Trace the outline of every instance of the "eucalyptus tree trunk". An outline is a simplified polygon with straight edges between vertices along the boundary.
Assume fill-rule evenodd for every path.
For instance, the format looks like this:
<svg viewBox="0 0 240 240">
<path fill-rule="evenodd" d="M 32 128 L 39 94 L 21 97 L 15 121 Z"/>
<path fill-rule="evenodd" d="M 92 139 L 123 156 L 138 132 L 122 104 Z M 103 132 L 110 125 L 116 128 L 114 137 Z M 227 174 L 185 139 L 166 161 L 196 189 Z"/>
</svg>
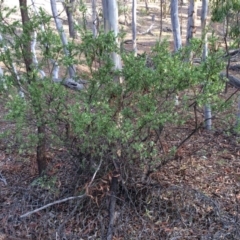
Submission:
<svg viewBox="0 0 240 240">
<path fill-rule="evenodd" d="M 182 47 L 181 32 L 179 20 L 178 11 L 178 0 L 171 0 L 171 20 L 173 32 L 174 44 L 174 51 L 176 52 Z M 175 99 L 175 104 L 176 106 L 180 104 L 179 103 L 178 98 L 179 100 L 178 94 L 176 94 Z"/>
<path fill-rule="evenodd" d="M 61 38 L 62 43 L 65 56 L 69 56 L 69 51 L 67 49 L 68 41 L 66 37 L 65 33 L 63 29 L 62 20 L 59 18 L 56 4 L 56 0 L 50 0 L 52 12 L 53 16 L 56 26 L 58 32 Z M 69 65 L 68 70 L 70 78 L 74 78 L 75 76 L 75 69 L 73 65 Z"/>
<path fill-rule="evenodd" d="M 201 21 L 202 34 L 203 46 L 203 52 L 202 57 L 203 61 L 205 61 L 208 55 L 208 46 L 207 31 L 206 27 L 207 21 L 208 8 L 209 0 L 202 0 L 202 4 Z"/>
<path fill-rule="evenodd" d="M 108 33 L 109 31 L 113 31 L 115 35 L 116 36 L 117 36 L 119 32 L 118 25 L 118 7 L 117 0 L 102 0 L 103 11 L 104 25 L 104 29 L 105 33 Z M 122 67 L 120 56 L 116 53 L 112 53 L 112 59 L 114 64 L 114 68 L 117 69 L 121 69 Z M 117 38 L 116 40 L 119 47 L 119 42 Z"/>
<path fill-rule="evenodd" d="M 201 21 L 202 35 L 203 45 L 203 49 L 202 60 L 205 61 L 208 55 L 208 46 L 207 31 L 206 27 L 207 21 L 207 17 L 209 0 L 202 0 L 202 6 Z M 205 127 L 207 130 L 211 130 L 212 126 L 212 115 L 211 108 L 210 104 L 207 103 L 204 107 L 204 113 Z"/>
<path fill-rule="evenodd" d="M 163 8 L 163 4 L 165 0 L 160 0 L 160 27 L 159 40 L 161 39 L 163 30 L 163 21 L 164 15 L 163 17 L 164 13 Z"/>
<path fill-rule="evenodd" d="M 188 17 L 187 32 L 186 41 L 186 45 L 188 45 L 190 44 L 190 40 L 195 36 L 196 32 L 196 24 L 197 10 L 198 2 L 195 0 L 190 0 L 188 10 Z"/>
<path fill-rule="evenodd" d="M 79 82 L 74 81 L 71 77 L 67 79 L 64 81 L 60 78 L 59 77 L 59 67 L 57 61 L 53 59 L 50 59 L 50 61 L 53 65 L 52 72 L 52 80 L 57 83 L 57 82 L 62 84 L 72 89 L 77 90 L 81 90 L 84 88 L 83 83 L 85 83 L 87 82 L 81 79 L 78 79 Z M 33 61 L 37 66 L 37 61 L 36 56 L 34 56 L 35 51 L 34 47 L 36 39 L 36 35 L 33 39 L 32 46 L 33 58 L 34 60 Z M 34 0 L 32 0 L 32 7 L 36 15 L 39 16 L 39 11 L 37 7 L 35 5 Z M 42 32 L 44 32 L 45 31 L 44 24 L 41 24 L 40 27 Z M 48 43 L 45 43 L 45 46 L 46 52 L 49 51 L 49 47 Z M 39 69 L 40 74 L 41 74 L 43 78 L 45 75 L 44 71 Z M 60 31 L 59 34 L 64 34 L 64 32 Z M 75 72 L 74 73 L 73 71 L 72 76 L 75 76 Z M 67 44 L 67 38 L 65 43 L 66 44 Z M 68 53 L 66 50 L 65 53 L 69 54 Z M 58 11 L 55 8 L 56 12 Z M 60 28 L 58 29 L 61 29 L 61 25 Z M 63 45 L 64 47 L 64 42 Z M 65 46 L 66 49 L 66 45 Z"/>
<path fill-rule="evenodd" d="M 137 0 L 132 0 L 132 37 L 133 47 L 134 55 L 137 56 L 137 44 L 136 40 L 137 32 L 137 22 L 136 18 L 137 18 L 136 12 L 137 6 Z"/>
<path fill-rule="evenodd" d="M 67 16 L 68 23 L 69 33 L 70 37 L 75 38 L 76 34 L 75 35 L 74 20 L 73 16 L 74 6 L 75 0 L 69 0 L 67 1 L 66 1 L 65 5 L 65 9 Z"/>
<path fill-rule="evenodd" d="M 63 50 L 66 57 L 71 57 L 67 48 L 68 42 L 66 35 L 63 29 L 62 20 L 59 18 L 57 10 L 56 1 L 57 0 L 51 0 L 51 5 L 53 17 L 55 21 L 56 27 L 61 39 L 63 47 Z M 72 89 L 76 90 L 80 90 L 84 89 L 84 85 L 85 81 L 86 80 L 78 79 L 79 82 L 76 82 L 74 79 L 76 75 L 76 71 L 74 65 L 70 64 L 68 67 L 68 70 L 70 78 L 66 79 L 63 83 L 62 79 L 54 79 L 55 82 L 61 82 L 66 86 Z M 58 67 L 56 63 L 54 63 L 54 68 L 57 72 L 58 68 Z"/>
<path fill-rule="evenodd" d="M 36 15 L 36 16 L 40 17 L 39 10 L 34 1 L 35 0 L 31 0 L 32 4 L 31 3 L 31 7 Z M 43 23 L 41 23 L 40 26 L 41 32 L 43 33 L 45 32 L 45 28 Z M 49 45 L 46 43 L 44 43 L 45 49 L 46 54 L 49 50 Z M 45 76 L 45 73 L 44 74 Z"/>
<path fill-rule="evenodd" d="M 103 12 L 104 23 L 104 27 L 105 33 L 108 33 L 109 31 L 113 31 L 116 37 L 118 34 L 118 7 L 117 0 L 102 0 Z M 116 201 L 115 194 L 117 191 L 118 185 L 117 181 L 113 181 L 111 185 L 114 185 L 114 189 L 111 189 L 111 194 L 109 208 L 109 223 L 108 225 L 107 236 L 103 239 L 112 240 L 114 235 L 114 230 L 115 218 L 113 213 L 115 212 L 115 205 Z M 119 102 L 114 95 L 110 97 L 109 102 L 110 107 L 112 106 L 110 105 L 116 106 L 118 110 L 113 118 L 119 128 L 121 128 L 121 105 L 119 105 Z M 116 53 L 115 52 L 111 54 L 111 56 L 114 64 L 114 68 L 115 70 L 119 70 L 122 68 L 120 56 Z M 118 157 L 121 156 L 121 147 L 116 141 L 116 154 Z M 114 80 L 114 81 L 118 83 L 122 83 L 122 79 L 116 76 L 115 75 Z M 118 39 L 116 38 L 117 43 L 119 47 L 119 44 Z"/>
<path fill-rule="evenodd" d="M 32 60 L 34 64 L 34 67 L 37 68 L 42 78 L 46 77 L 46 76 L 45 72 L 41 69 L 39 67 L 37 56 L 36 50 L 37 38 L 37 32 L 38 31 L 34 30 L 31 44 Z M 35 13 L 38 15 L 38 11 L 35 5 L 35 4 L 34 0 L 31 0 L 32 3 L 32 7 Z M 44 31 L 44 28 L 42 23 L 41 26 L 41 30 Z"/>
<path fill-rule="evenodd" d="M 190 0 L 188 10 L 188 20 L 187 27 L 186 42 L 186 46 L 189 46 L 190 44 L 191 39 L 194 38 L 194 37 L 196 33 L 196 23 L 197 13 L 198 1 L 196 0 Z M 193 57 L 193 53 L 191 50 L 188 54 L 187 59 L 188 60 L 191 62 Z"/>
<path fill-rule="evenodd" d="M 171 0 L 171 22 L 173 31 L 174 45 L 174 51 L 177 52 L 182 46 L 181 34 L 180 27 L 178 12 L 178 0 Z"/>
<path fill-rule="evenodd" d="M 92 0 L 92 20 L 93 36 L 95 37 L 97 36 L 99 25 L 99 21 L 97 16 L 96 5 L 96 0 Z"/>
</svg>

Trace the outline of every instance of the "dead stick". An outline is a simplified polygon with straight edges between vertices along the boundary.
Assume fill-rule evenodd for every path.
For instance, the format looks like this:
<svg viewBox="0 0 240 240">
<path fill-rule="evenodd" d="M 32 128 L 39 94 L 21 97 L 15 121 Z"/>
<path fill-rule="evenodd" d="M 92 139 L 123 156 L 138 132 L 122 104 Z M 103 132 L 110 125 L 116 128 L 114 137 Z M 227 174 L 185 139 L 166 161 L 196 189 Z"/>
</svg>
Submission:
<svg viewBox="0 0 240 240">
<path fill-rule="evenodd" d="M 84 194 L 83 195 L 70 197 L 60 200 L 58 200 L 43 206 L 39 208 L 32 211 L 26 213 L 20 216 L 20 218 L 23 218 L 28 216 L 39 211 L 47 208 L 54 205 L 64 202 L 74 199 L 86 197 L 88 195 Z"/>
<path fill-rule="evenodd" d="M 57 204 L 68 201 L 74 199 L 82 198 L 87 196 L 87 194 L 85 194 L 78 196 L 74 196 L 70 197 L 60 200 L 58 200 L 54 202 L 48 204 L 39 208 L 29 212 L 20 216 L 20 218 L 23 218 L 28 216 L 39 211 L 54 205 Z M 97 173 L 99 170 L 103 160 L 102 158 L 90 182 L 87 187 L 88 188 L 89 188 L 95 178 Z"/>
<path fill-rule="evenodd" d="M 116 194 L 118 185 L 118 181 L 119 173 L 116 171 L 113 172 L 113 174 L 110 189 L 110 197 L 109 214 L 109 219 L 110 217 L 109 224 L 107 234 L 107 240 L 112 240 L 113 236 L 114 225 L 115 219 L 115 212 L 116 198 Z"/>
</svg>

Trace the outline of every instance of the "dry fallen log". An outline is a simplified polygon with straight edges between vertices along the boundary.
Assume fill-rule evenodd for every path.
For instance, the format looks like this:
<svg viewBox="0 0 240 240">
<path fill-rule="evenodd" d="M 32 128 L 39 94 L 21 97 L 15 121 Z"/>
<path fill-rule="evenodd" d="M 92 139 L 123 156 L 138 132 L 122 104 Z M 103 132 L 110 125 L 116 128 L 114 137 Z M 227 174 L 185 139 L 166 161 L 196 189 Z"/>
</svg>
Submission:
<svg viewBox="0 0 240 240">
<path fill-rule="evenodd" d="M 222 78 L 226 78 L 228 79 L 228 83 L 237 88 L 240 89 L 240 79 L 232 75 L 228 74 L 228 75 L 227 77 L 226 73 L 222 72 L 221 74 L 220 72 L 220 77 Z"/>
<path fill-rule="evenodd" d="M 240 71 L 240 64 L 234 64 L 236 65 L 229 66 L 229 70 L 238 71 Z"/>
<path fill-rule="evenodd" d="M 60 83 L 67 87 L 77 91 L 81 90 L 85 88 L 84 84 L 85 85 L 87 82 L 86 80 L 79 79 L 76 81 L 70 78 L 68 79 L 55 78 L 52 80 L 56 83 Z"/>
<path fill-rule="evenodd" d="M 233 57 L 236 55 L 240 53 L 240 49 L 235 49 L 233 50 L 229 50 L 229 52 L 223 57 L 230 57 L 228 56 Z"/>
</svg>

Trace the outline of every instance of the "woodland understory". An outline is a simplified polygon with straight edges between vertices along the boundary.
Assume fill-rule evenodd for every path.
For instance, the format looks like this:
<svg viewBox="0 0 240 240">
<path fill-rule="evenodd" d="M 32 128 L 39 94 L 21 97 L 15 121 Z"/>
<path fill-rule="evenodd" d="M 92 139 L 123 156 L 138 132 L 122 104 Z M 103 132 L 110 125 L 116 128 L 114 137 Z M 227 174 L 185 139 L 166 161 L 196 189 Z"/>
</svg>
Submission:
<svg viewBox="0 0 240 240">
<path fill-rule="evenodd" d="M 118 7 L 120 32 L 118 45 L 114 34 L 104 32 L 99 26 L 97 36 L 92 37 L 92 18 L 88 14 L 94 1 L 80 4 L 78 21 L 85 27 L 77 27 L 73 39 L 66 19 L 71 1 L 65 2 L 66 15 L 52 16 L 39 12 L 29 11 L 33 25 L 27 25 L 29 19 L 25 19 L 26 28 L 14 23 L 15 17 L 21 23 L 20 12 L 14 12 L 11 21 L 1 13 L 0 33 L 7 41 L 0 40 L 1 47 L 0 66 L 2 70 L 0 89 L 0 127 L 1 131 L 0 146 L 0 240 L 50 239 L 61 240 L 99 239 L 116 240 L 196 239 L 201 240 L 240 239 L 240 138 L 239 129 L 240 49 L 233 36 L 219 33 L 223 28 L 223 22 L 208 19 L 209 55 L 205 58 L 202 52 L 205 36 L 201 32 L 200 20 L 201 6 L 197 11 L 197 31 L 189 47 L 176 50 L 168 7 L 159 16 L 160 1 L 138 1 L 137 12 L 137 36 L 135 49 L 131 29 L 131 1 L 119 2 Z M 179 3 L 180 19 L 183 40 L 187 31 L 188 5 Z M 36 56 L 39 62 L 29 59 L 27 53 L 34 51 L 27 46 L 33 39 L 25 37 L 30 34 L 28 28 L 37 32 Z M 62 32 L 56 28 L 57 21 L 63 17 L 63 30 L 67 33 L 68 43 L 63 44 Z M 206 106 L 211 106 L 211 129 L 206 129 Z M 121 56 L 120 69 L 112 60 L 113 53 Z M 58 69 L 52 59 L 59 63 L 59 79 L 54 74 Z M 233 9 L 227 23 L 233 24 Z M 104 10 L 99 12 L 99 18 L 104 17 Z M 23 34 L 23 38 L 18 38 L 19 31 Z M 13 57 L 8 58 L 8 48 Z M 47 76 L 39 78 L 43 71 Z M 12 39 L 17 39 L 15 47 Z M 27 60 L 32 61 L 28 68 Z M 103 20 L 98 22 L 103 25 Z"/>
</svg>

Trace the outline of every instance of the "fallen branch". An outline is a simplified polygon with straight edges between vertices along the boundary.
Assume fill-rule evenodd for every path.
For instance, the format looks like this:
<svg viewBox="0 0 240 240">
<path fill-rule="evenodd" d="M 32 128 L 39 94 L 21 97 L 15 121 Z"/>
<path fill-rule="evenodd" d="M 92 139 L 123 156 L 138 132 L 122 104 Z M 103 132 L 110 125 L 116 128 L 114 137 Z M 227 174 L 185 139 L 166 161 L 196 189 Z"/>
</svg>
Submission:
<svg viewBox="0 0 240 240">
<path fill-rule="evenodd" d="M 149 28 L 145 31 L 141 33 L 139 32 L 138 34 L 142 35 L 149 34 L 153 35 L 154 34 L 150 31 L 152 30 L 155 23 L 155 15 L 153 15 L 152 18 L 152 23 Z"/>
<path fill-rule="evenodd" d="M 28 216 L 39 211 L 47 208 L 54 205 L 65 202 L 71 200 L 79 198 L 82 198 L 87 196 L 86 194 L 82 194 L 84 195 L 70 197 L 60 200 L 58 200 L 43 206 L 39 208 L 32 211 L 26 213 L 20 216 L 20 218 L 23 218 Z"/>
<path fill-rule="evenodd" d="M 236 49 L 234 50 L 229 50 L 228 54 L 227 52 L 226 55 L 223 57 L 230 57 L 228 56 L 233 57 L 240 53 L 240 49 Z"/>
<path fill-rule="evenodd" d="M 234 65 L 230 66 L 232 65 L 229 66 L 229 70 L 238 71 L 240 70 L 240 64 L 236 64 Z"/>
<path fill-rule="evenodd" d="M 148 34 L 152 35 L 154 34 L 150 31 L 153 29 L 154 23 L 152 23 L 150 27 L 145 31 L 144 32 L 140 32 L 137 34 L 144 35 Z"/>
<path fill-rule="evenodd" d="M 71 78 L 63 80 L 64 79 L 58 78 L 53 78 L 53 82 L 57 83 L 61 83 L 65 86 L 74 90 L 78 90 L 78 91 L 83 89 L 85 88 L 84 85 L 85 84 L 88 82 L 85 80 L 80 79 L 77 81 L 76 81 Z"/>
<path fill-rule="evenodd" d="M 228 74 L 228 76 L 226 76 L 226 73 L 222 72 L 221 74 L 220 72 L 220 77 L 224 78 L 224 77 L 228 79 L 228 83 L 237 88 L 238 89 L 240 89 L 240 79 L 232 75 Z"/>
</svg>

